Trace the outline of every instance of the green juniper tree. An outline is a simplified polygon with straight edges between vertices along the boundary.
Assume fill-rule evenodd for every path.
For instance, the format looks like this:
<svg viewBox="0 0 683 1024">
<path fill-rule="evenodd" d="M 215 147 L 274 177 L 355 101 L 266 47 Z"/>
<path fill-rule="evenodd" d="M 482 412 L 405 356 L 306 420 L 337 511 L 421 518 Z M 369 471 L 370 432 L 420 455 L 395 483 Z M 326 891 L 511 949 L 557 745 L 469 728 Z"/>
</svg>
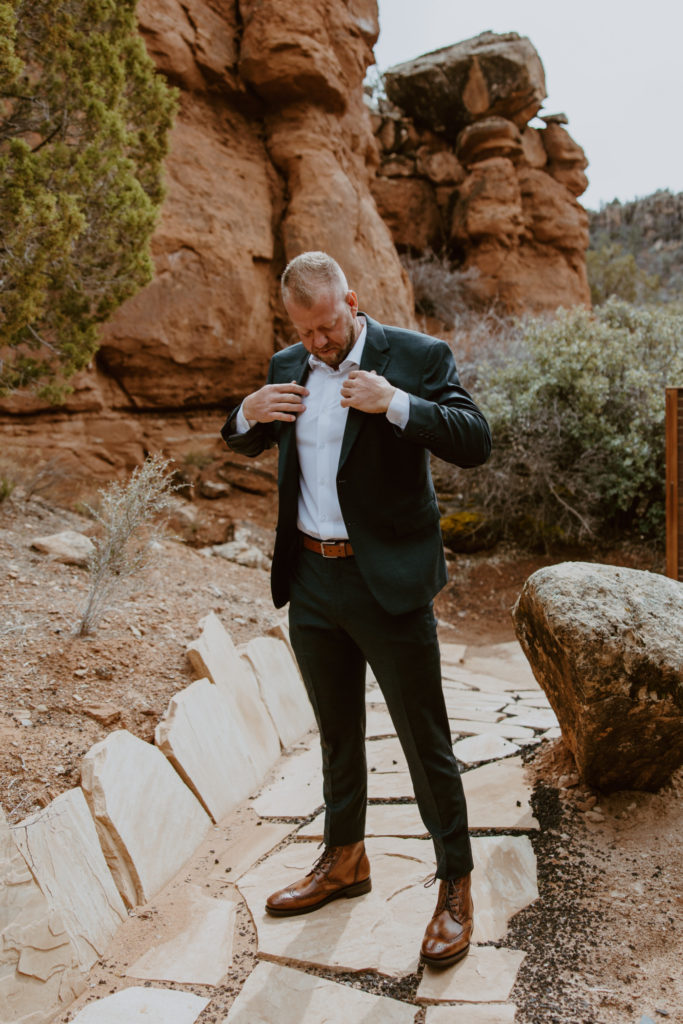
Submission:
<svg viewBox="0 0 683 1024">
<path fill-rule="evenodd" d="M 151 279 L 150 239 L 163 196 L 162 163 L 176 106 L 175 93 L 156 72 L 137 31 L 136 0 L 0 0 L 0 395 L 30 386 L 48 398 L 59 399 L 69 376 L 88 362 L 98 347 L 98 324 Z"/>
</svg>

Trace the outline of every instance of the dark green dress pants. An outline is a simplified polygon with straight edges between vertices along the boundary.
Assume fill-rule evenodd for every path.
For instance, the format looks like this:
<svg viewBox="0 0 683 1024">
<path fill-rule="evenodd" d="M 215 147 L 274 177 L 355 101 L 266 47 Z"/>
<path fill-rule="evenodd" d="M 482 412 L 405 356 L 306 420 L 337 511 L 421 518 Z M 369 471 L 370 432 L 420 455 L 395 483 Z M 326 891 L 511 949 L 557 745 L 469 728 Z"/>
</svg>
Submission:
<svg viewBox="0 0 683 1024">
<path fill-rule="evenodd" d="M 400 615 L 390 615 L 379 605 L 366 586 L 354 558 L 330 559 L 302 548 L 292 582 L 289 614 L 291 642 L 314 710 L 321 737 L 325 807 L 325 844 L 334 846 L 350 844 L 364 839 L 367 796 L 367 770 L 365 752 L 365 669 L 368 662 L 380 686 L 408 764 L 417 803 L 423 821 L 434 842 L 438 878 L 459 878 L 473 869 L 463 788 L 451 744 L 450 730 L 442 687 L 436 625 L 431 605 Z"/>
</svg>

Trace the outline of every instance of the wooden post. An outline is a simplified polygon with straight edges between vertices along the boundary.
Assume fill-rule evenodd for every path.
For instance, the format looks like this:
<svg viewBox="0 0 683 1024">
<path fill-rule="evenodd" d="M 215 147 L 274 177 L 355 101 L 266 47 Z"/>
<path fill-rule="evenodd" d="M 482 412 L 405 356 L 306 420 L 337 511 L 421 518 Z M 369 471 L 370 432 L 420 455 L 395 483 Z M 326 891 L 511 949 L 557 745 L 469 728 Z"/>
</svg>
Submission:
<svg viewBox="0 0 683 1024">
<path fill-rule="evenodd" d="M 666 575 L 677 580 L 683 580 L 683 388 L 666 388 L 666 395 Z"/>
</svg>

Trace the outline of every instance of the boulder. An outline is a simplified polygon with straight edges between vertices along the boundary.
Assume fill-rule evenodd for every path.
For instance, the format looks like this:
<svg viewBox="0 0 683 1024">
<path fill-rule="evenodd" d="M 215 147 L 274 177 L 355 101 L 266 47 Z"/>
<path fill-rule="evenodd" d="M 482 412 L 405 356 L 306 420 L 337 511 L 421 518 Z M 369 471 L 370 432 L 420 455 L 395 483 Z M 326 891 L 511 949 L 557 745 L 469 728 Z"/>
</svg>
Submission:
<svg viewBox="0 0 683 1024">
<path fill-rule="evenodd" d="M 420 251 L 439 249 L 443 239 L 444 227 L 434 189 L 430 182 L 420 178 L 377 178 L 373 184 L 372 191 L 375 201 L 384 221 L 390 228 L 394 242 L 399 248 Z"/>
<path fill-rule="evenodd" d="M 89 559 L 95 548 L 91 539 L 78 531 L 66 530 L 58 533 L 35 538 L 31 542 L 30 546 L 40 552 L 51 556 L 55 560 L 67 564 L 77 565 L 83 567 L 87 566 Z"/>
<path fill-rule="evenodd" d="M 683 589 L 679 582 L 648 572 L 600 564 L 568 562 L 539 570 L 527 580 L 513 611 L 516 633 L 537 679 L 548 696 L 583 781 L 605 792 L 621 789 L 657 790 L 683 762 Z"/>
<path fill-rule="evenodd" d="M 456 157 L 465 168 L 478 161 L 492 157 L 507 157 L 515 161 L 523 155 L 523 147 L 520 132 L 514 122 L 502 117 L 487 117 L 474 123 L 463 130 L 458 137 L 456 147 Z"/>
<path fill-rule="evenodd" d="M 523 227 L 521 194 L 518 180 L 512 160 L 502 157 L 493 157 L 476 163 L 460 189 L 454 212 L 452 226 L 452 238 L 462 240 L 471 239 L 476 241 L 484 237 L 493 238 L 504 244 L 512 244 L 521 233 Z"/>
<path fill-rule="evenodd" d="M 384 73 L 388 98 L 417 122 L 445 135 L 453 141 L 464 126 L 484 117 L 498 115 L 508 118 L 521 128 L 538 112 L 546 95 L 544 68 L 530 39 L 513 32 L 501 34 L 486 31 L 475 37 L 395 66 Z"/>
</svg>

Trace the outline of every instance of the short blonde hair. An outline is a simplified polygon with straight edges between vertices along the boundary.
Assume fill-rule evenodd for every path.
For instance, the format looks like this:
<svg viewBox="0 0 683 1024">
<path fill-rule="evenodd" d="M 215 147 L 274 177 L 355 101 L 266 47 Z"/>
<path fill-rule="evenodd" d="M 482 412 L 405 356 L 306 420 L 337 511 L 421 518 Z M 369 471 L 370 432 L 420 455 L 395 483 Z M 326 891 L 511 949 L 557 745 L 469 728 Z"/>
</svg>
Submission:
<svg viewBox="0 0 683 1024">
<path fill-rule="evenodd" d="M 321 251 L 309 251 L 301 254 L 291 260 L 283 272 L 281 280 L 281 294 L 285 304 L 289 299 L 308 308 L 314 305 L 322 293 L 333 291 L 338 293 L 340 297 L 345 297 L 349 290 L 347 280 L 341 267 L 331 256 Z"/>
</svg>

